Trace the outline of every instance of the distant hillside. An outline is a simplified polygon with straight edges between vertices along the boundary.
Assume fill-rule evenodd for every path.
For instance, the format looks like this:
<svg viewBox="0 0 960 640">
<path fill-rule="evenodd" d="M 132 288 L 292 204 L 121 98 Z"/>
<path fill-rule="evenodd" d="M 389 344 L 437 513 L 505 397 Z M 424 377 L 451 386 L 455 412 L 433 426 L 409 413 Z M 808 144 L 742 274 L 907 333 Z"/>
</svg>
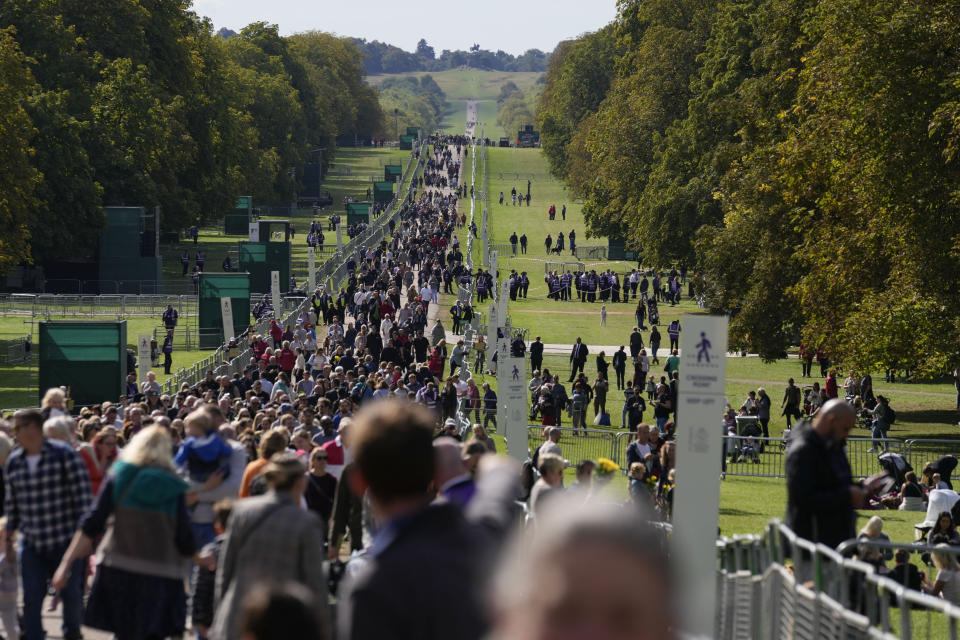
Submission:
<svg viewBox="0 0 960 640">
<path fill-rule="evenodd" d="M 432 78 L 445 94 L 447 101 L 480 100 L 496 100 L 500 97 L 502 85 L 512 81 L 521 91 L 526 92 L 541 80 L 544 74 L 537 72 L 518 72 L 488 71 L 465 68 L 430 73 Z M 389 78 L 400 78 L 412 76 L 420 77 L 423 73 L 414 72 L 410 73 L 371 75 L 367 79 L 370 84 L 378 87 Z"/>
<path fill-rule="evenodd" d="M 423 38 L 419 41 L 416 51 L 411 53 L 392 45 L 375 40 L 369 41 L 364 39 L 354 38 L 353 43 L 366 54 L 365 65 L 369 75 L 411 72 L 435 72 L 464 67 L 473 69 L 494 71 L 539 72 L 545 71 L 549 53 L 532 48 L 519 56 L 514 56 L 501 50 L 494 52 L 480 48 L 476 43 L 466 51 L 458 50 L 454 51 L 444 50 L 438 56 L 433 48 Z"/>
</svg>

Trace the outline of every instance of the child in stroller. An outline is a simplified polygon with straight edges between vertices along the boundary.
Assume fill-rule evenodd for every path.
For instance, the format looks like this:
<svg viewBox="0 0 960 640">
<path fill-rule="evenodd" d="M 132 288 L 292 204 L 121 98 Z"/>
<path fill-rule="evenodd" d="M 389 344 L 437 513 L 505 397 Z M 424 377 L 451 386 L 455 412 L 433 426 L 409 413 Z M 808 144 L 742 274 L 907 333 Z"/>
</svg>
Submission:
<svg viewBox="0 0 960 640">
<path fill-rule="evenodd" d="M 734 449 L 731 463 L 750 461 L 756 464 L 760 464 L 761 441 L 759 440 L 763 434 L 756 415 L 750 415 L 743 411 L 736 417 L 735 430 L 739 432 L 740 437 L 735 440 L 737 444 Z"/>
<path fill-rule="evenodd" d="M 657 302 L 654 298 L 649 298 L 647 302 L 648 308 L 648 320 L 651 325 L 659 325 L 659 314 Z"/>
</svg>

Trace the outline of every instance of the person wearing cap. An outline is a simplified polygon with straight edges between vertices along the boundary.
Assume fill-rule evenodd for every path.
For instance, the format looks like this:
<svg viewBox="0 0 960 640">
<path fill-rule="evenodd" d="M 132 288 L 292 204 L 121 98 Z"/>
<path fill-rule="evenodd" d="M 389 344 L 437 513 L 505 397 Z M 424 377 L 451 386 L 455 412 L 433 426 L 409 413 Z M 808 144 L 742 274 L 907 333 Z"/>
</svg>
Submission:
<svg viewBox="0 0 960 640">
<path fill-rule="evenodd" d="M 444 423 L 442 431 L 437 437 L 448 437 L 461 442 L 461 436 L 459 435 L 458 426 L 456 420 L 452 418 L 448 418 Z"/>
</svg>

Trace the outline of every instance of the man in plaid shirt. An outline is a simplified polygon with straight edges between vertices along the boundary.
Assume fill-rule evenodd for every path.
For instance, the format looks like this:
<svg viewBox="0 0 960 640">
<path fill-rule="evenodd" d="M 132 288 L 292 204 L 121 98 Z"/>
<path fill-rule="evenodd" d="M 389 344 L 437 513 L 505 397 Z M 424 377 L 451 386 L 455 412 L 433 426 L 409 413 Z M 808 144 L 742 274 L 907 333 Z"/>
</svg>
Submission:
<svg viewBox="0 0 960 640">
<path fill-rule="evenodd" d="M 14 430 L 19 445 L 9 457 L 5 471 L 6 486 L 5 513 L 7 520 L 3 536 L 20 532 L 20 562 L 24 600 L 25 637 L 29 640 L 43 640 L 41 610 L 49 583 L 83 515 L 91 505 L 92 497 L 88 473 L 80 455 L 67 444 L 45 438 L 42 429 L 44 420 L 39 410 L 19 410 L 14 416 Z M 68 585 L 60 594 L 63 605 L 63 637 L 68 640 L 81 638 L 83 559 L 78 559 L 73 568 Z"/>
</svg>

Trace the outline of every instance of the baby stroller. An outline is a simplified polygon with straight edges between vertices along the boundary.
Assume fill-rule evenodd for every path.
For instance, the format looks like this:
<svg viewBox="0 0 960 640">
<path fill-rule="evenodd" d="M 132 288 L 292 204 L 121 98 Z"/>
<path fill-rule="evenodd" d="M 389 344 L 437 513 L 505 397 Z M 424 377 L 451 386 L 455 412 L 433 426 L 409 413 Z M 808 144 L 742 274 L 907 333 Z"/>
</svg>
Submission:
<svg viewBox="0 0 960 640">
<path fill-rule="evenodd" d="M 886 452 L 878 456 L 878 462 L 881 468 L 889 474 L 895 481 L 895 483 L 890 490 L 898 493 L 905 479 L 905 473 L 913 470 L 908 461 L 900 454 L 891 452 Z"/>
<path fill-rule="evenodd" d="M 657 304 L 654 299 L 650 298 L 648 301 L 648 320 L 651 325 L 659 325 L 659 313 Z"/>
<path fill-rule="evenodd" d="M 751 461 L 756 464 L 760 464 L 760 443 L 758 439 L 762 436 L 762 431 L 755 416 L 737 416 L 736 420 L 739 434 L 742 437 L 737 440 L 738 444 L 734 451 L 731 462 L 744 462 Z"/>
</svg>

